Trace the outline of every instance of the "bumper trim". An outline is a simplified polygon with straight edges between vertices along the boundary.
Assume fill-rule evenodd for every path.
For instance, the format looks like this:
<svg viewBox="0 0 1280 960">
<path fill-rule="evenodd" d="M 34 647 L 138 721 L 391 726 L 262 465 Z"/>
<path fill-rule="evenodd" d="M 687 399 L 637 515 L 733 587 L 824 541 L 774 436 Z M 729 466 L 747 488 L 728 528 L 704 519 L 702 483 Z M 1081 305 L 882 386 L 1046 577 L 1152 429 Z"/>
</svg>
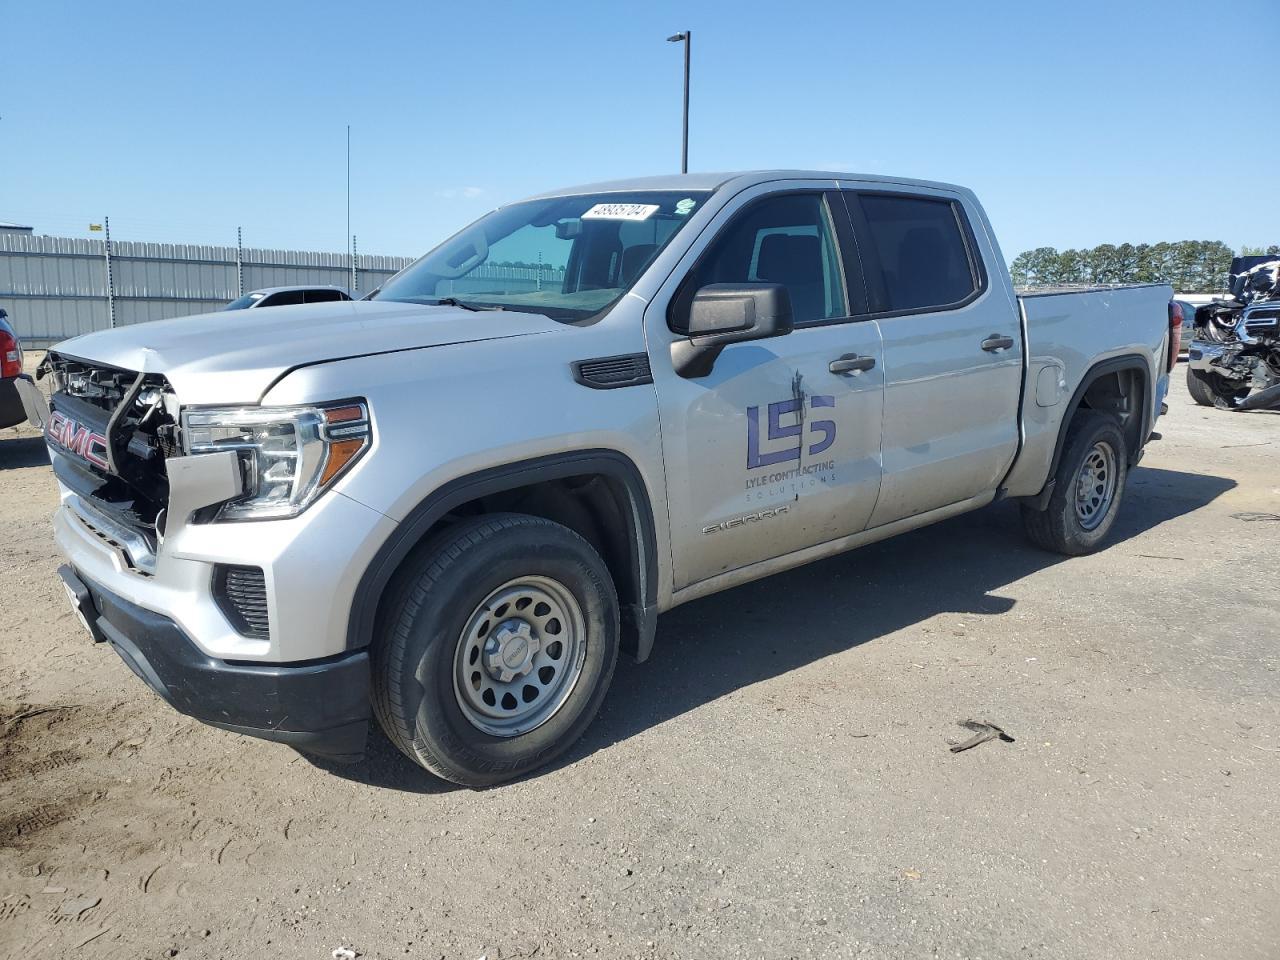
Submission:
<svg viewBox="0 0 1280 960">
<path fill-rule="evenodd" d="M 1225 351 L 1225 344 L 1211 343 L 1203 341 L 1194 341 L 1188 350 L 1188 366 L 1192 369 L 1204 371 L 1211 371 L 1215 363 L 1220 360 Z"/>
<path fill-rule="evenodd" d="M 176 710 L 208 724 L 250 736 L 285 743 L 302 751 L 339 761 L 359 760 L 363 754 L 370 721 L 370 668 L 367 650 L 317 660 L 286 664 L 248 663 L 215 659 L 202 652 L 173 620 L 130 603 L 82 576 L 68 565 L 58 570 L 66 583 L 82 585 L 91 601 L 85 615 L 133 672 Z"/>
<path fill-rule="evenodd" d="M 50 415 L 48 403 L 30 376 L 25 374 L 20 374 L 13 382 L 22 410 L 30 425 L 37 428 L 43 432 L 50 419 Z"/>
</svg>

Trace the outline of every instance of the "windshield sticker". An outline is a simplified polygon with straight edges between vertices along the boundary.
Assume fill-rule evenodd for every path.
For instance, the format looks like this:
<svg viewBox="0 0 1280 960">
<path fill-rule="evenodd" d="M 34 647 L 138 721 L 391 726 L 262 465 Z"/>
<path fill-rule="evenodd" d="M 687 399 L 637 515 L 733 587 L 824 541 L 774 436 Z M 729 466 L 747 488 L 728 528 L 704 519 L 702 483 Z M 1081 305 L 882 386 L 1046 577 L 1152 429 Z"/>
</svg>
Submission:
<svg viewBox="0 0 1280 960">
<path fill-rule="evenodd" d="M 686 216 L 693 211 L 698 202 L 691 198 L 684 198 L 677 202 L 675 206 L 675 213 L 680 216 Z"/>
<path fill-rule="evenodd" d="M 617 220 L 640 221 L 646 220 L 659 210 L 659 205 L 655 204 L 623 203 L 598 203 L 589 209 L 581 215 L 581 220 Z"/>
</svg>

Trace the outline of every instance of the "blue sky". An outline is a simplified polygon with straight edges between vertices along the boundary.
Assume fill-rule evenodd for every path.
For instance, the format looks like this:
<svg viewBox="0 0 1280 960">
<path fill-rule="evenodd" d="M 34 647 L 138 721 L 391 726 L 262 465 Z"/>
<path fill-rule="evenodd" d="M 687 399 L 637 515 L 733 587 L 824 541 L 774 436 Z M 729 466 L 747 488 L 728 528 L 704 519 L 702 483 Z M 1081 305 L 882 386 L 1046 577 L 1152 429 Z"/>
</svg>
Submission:
<svg viewBox="0 0 1280 960">
<path fill-rule="evenodd" d="M 31 224 L 40 232 L 88 236 L 87 224 L 110 214 L 116 238 L 234 244 L 236 225 L 244 227 L 246 245 L 331 250 L 345 245 L 345 124 L 353 124 L 352 225 L 362 252 L 414 255 L 499 203 L 556 186 L 679 169 L 681 50 L 664 38 L 681 29 L 693 30 L 692 170 L 819 167 L 947 180 L 974 187 L 986 205 L 1008 258 L 1029 247 L 1218 238 L 1232 246 L 1280 243 L 1280 130 L 1262 65 L 1275 61 L 1276 0 L 1245 0 L 1228 5 L 1137 0 L 1057 2 L 771 2 L 347 3 L 311 2 L 120 3 L 0 0 L 5 67 L 0 72 L 0 218 Z"/>
</svg>

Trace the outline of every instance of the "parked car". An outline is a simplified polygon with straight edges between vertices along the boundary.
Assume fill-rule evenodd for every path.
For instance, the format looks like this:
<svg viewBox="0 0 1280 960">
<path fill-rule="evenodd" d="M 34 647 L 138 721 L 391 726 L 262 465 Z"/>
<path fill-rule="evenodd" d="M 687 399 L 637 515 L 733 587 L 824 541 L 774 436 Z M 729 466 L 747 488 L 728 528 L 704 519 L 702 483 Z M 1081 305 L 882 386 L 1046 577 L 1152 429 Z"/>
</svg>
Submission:
<svg viewBox="0 0 1280 960">
<path fill-rule="evenodd" d="M 8 319 L 5 309 L 0 309 L 0 429 L 14 426 L 28 419 L 22 398 L 17 388 L 17 383 L 22 374 L 24 360 L 22 347 L 16 332 Z"/>
<path fill-rule="evenodd" d="M 602 705 L 620 649 L 643 662 L 654 647 L 658 614 L 684 602 L 984 506 L 1000 498 L 1018 499 L 1028 537 L 1043 548 L 1074 556 L 1100 549 L 1159 414 L 1176 354 L 1167 284 L 1016 295 L 984 211 L 970 190 L 937 182 L 782 171 L 650 178 L 555 191 L 493 210 L 385 283 L 375 300 L 280 313 L 278 322 L 191 317 L 90 334 L 55 346 L 41 368 L 55 386 L 47 438 L 62 500 L 53 521 L 64 585 L 95 639 L 107 641 L 172 706 L 206 722 L 336 759 L 362 755 L 372 716 L 404 755 L 446 779 L 475 786 L 507 780 L 546 763 L 579 737 Z M 536 259 L 554 273 L 487 266 Z"/>
<path fill-rule="evenodd" d="M 1176 305 L 1181 312 L 1182 320 L 1181 332 L 1179 342 L 1179 357 L 1183 358 L 1187 356 L 1195 330 L 1195 315 L 1197 306 L 1188 300 L 1174 298 L 1171 303 Z"/>
<path fill-rule="evenodd" d="M 245 294 L 230 302 L 223 310 L 233 310 L 343 301 L 349 301 L 353 299 L 350 293 L 344 288 L 336 286 L 283 286 L 258 289 Z"/>
</svg>

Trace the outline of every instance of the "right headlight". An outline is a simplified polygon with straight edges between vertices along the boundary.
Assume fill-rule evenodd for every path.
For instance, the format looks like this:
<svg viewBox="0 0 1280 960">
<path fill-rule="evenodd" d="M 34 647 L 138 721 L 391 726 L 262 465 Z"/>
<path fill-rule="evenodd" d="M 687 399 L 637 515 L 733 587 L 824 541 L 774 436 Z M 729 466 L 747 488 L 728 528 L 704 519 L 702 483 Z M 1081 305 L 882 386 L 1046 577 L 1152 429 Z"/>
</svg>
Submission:
<svg viewBox="0 0 1280 960">
<path fill-rule="evenodd" d="M 298 515 L 328 488 L 371 444 L 371 429 L 365 402 L 351 401 L 330 406 L 205 408 L 182 411 L 183 446 L 188 455 L 233 450 L 239 454 L 245 493 L 220 507 L 216 520 L 279 519 Z"/>
</svg>

